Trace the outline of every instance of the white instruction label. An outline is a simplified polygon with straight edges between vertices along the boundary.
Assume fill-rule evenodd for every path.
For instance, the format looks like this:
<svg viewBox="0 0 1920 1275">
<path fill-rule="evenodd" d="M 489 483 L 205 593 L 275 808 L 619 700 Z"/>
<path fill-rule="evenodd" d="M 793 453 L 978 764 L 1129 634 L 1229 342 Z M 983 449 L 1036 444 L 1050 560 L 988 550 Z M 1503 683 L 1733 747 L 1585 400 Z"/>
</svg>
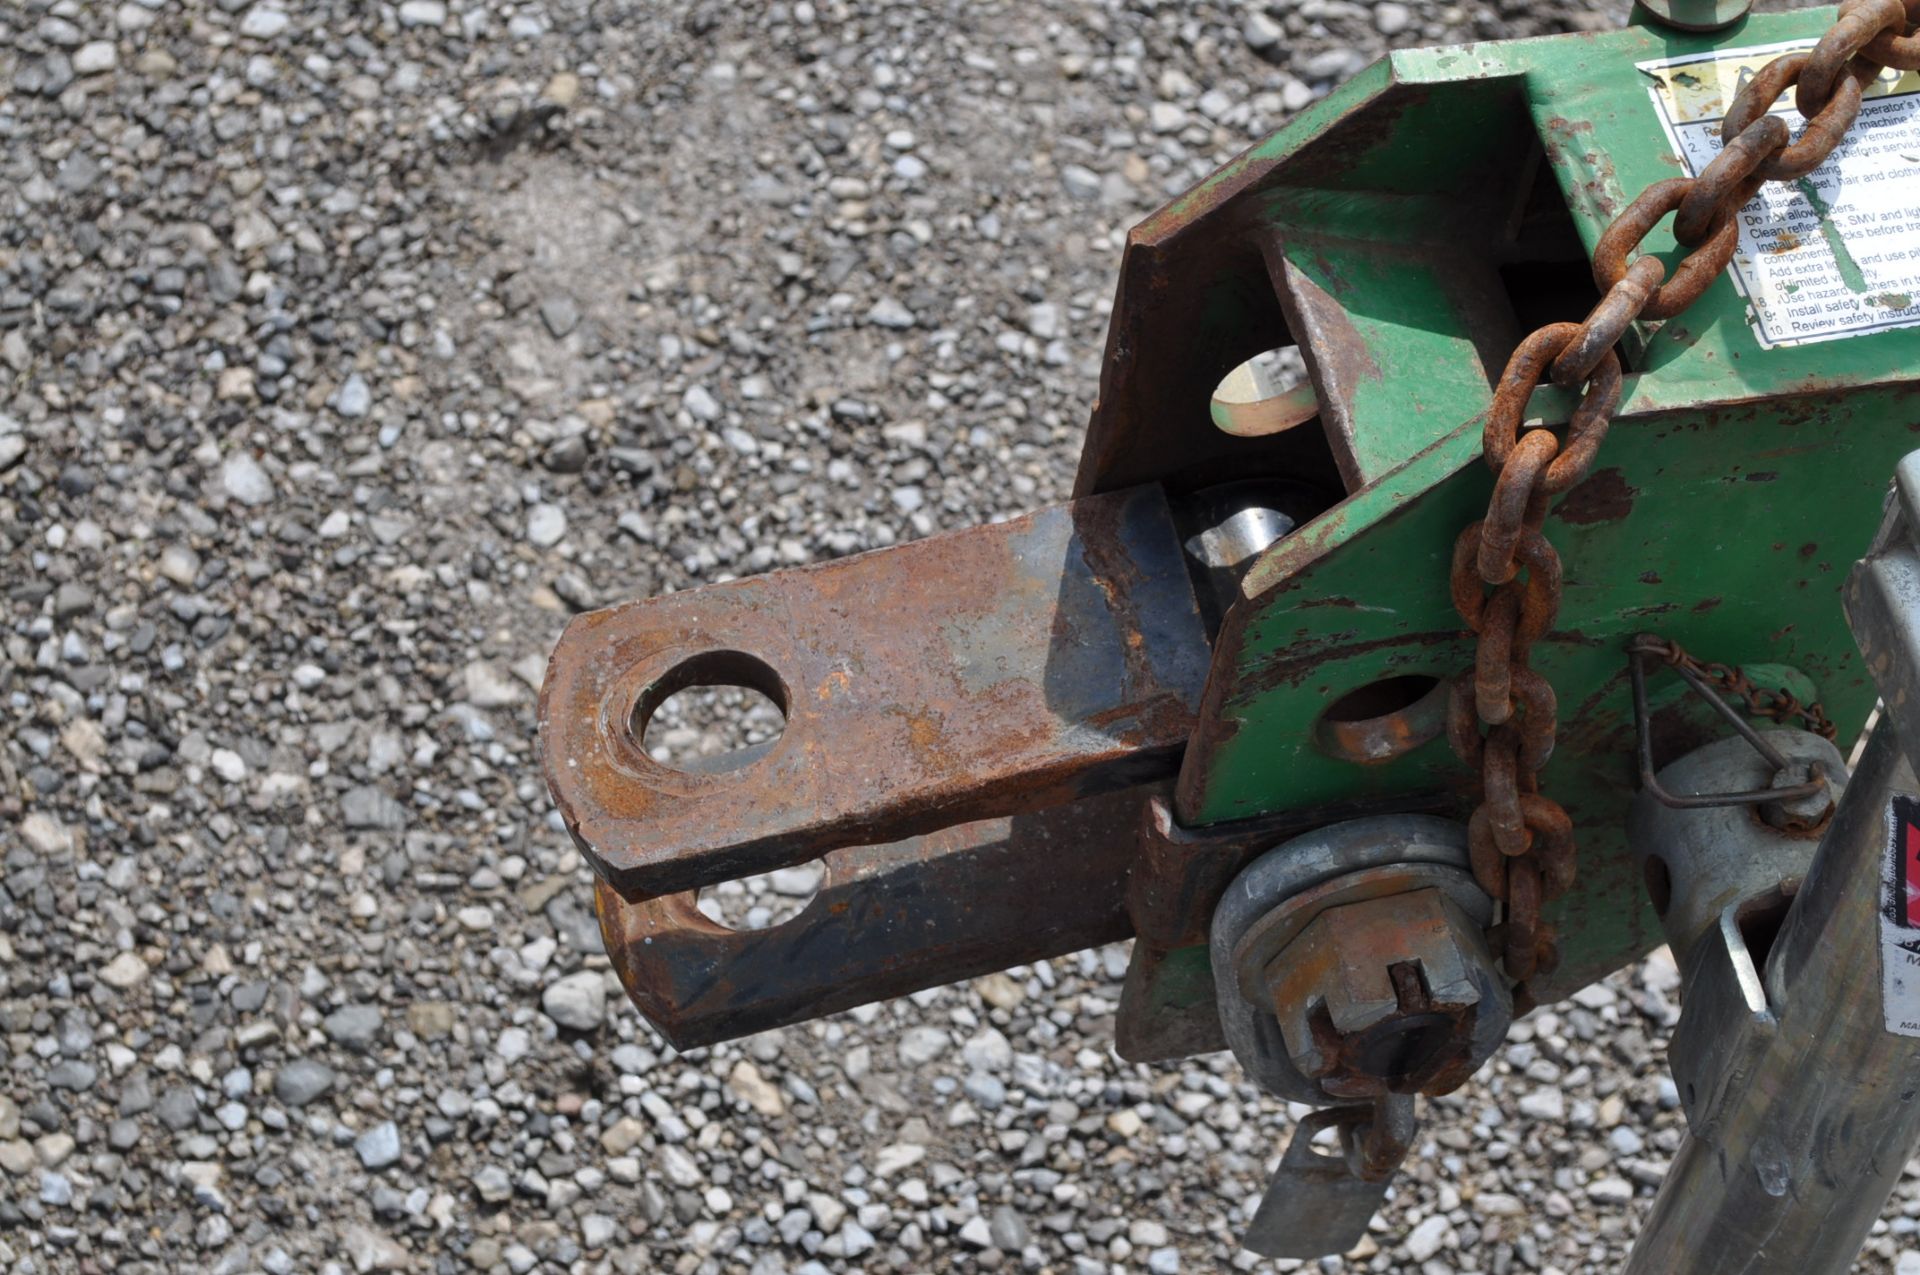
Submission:
<svg viewBox="0 0 1920 1275">
<path fill-rule="evenodd" d="M 1884 1021 L 1887 1031 L 1898 1035 L 1920 1037 L 1920 798 L 1898 794 L 1892 798 L 1889 814 L 1889 843 L 1883 861 L 1880 900 L 1881 953 Z"/>
<path fill-rule="evenodd" d="M 1862 110 L 1843 142 L 1819 169 L 1794 183 L 1769 181 L 1740 212 L 1740 241 L 1732 266 L 1736 285 L 1749 302 L 1749 321 L 1763 347 L 1804 344 L 1920 324 L 1920 74 L 1888 70 L 1867 91 Z M 1727 107 L 1758 69 L 1782 53 L 1813 47 L 1805 40 L 1639 63 L 1664 126 L 1688 173 L 1696 176 L 1721 149 L 1720 124 Z M 1788 90 L 1774 111 L 1790 125 L 1797 140 L 1804 122 Z"/>
</svg>

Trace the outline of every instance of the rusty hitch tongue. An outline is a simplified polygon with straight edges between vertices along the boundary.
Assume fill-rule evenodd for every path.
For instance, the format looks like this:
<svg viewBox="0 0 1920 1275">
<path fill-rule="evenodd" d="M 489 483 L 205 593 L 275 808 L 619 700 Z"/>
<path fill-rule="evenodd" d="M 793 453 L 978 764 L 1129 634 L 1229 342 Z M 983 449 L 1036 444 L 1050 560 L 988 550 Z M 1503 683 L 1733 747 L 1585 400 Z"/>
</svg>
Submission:
<svg viewBox="0 0 1920 1275">
<path fill-rule="evenodd" d="M 832 563 L 696 589 L 583 615 L 568 626 L 551 658 L 539 708 L 546 777 L 566 824 L 599 875 L 623 895 L 637 898 L 681 891 L 810 861 L 832 848 L 894 841 L 967 821 L 1035 810 L 1167 776 L 1191 732 L 1210 651 L 1166 500 L 1157 487 L 1140 487 Z M 677 689 L 716 684 L 746 685 L 767 695 L 786 715 L 780 739 L 751 765 L 725 773 L 689 773 L 654 760 L 641 745 L 648 716 Z"/>
<path fill-rule="evenodd" d="M 719 1038 L 829 1011 L 821 996 L 849 1005 L 1125 936 L 1124 870 L 1146 785 L 1170 778 L 1194 725 L 1211 649 L 1176 523 L 1158 486 L 1087 497 L 1016 519 L 833 562 L 635 602 L 575 618 L 553 652 L 539 708 L 545 773 L 568 829 L 598 874 L 603 935 L 634 999 L 679 1042 Z M 703 685 L 746 686 L 767 696 L 785 715 L 781 736 L 746 765 L 716 774 L 677 769 L 649 755 L 642 743 L 649 718 L 676 691 Z M 824 903 L 744 945 L 692 909 L 698 888 L 827 857 Z M 812 978 L 831 969 L 840 991 L 809 983 L 810 1010 L 791 1002 L 803 939 Z M 1052 867 L 1037 878 L 1021 854 Z"/>
</svg>

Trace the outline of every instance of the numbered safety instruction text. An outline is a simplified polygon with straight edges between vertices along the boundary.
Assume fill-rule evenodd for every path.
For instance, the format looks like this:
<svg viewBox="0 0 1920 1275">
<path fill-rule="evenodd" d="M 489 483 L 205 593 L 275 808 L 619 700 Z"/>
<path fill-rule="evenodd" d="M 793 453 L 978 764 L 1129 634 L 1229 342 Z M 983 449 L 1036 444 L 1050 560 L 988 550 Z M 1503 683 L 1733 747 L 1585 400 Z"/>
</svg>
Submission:
<svg viewBox="0 0 1920 1275">
<path fill-rule="evenodd" d="M 1920 75 L 1890 71 L 1869 88 L 1859 116 L 1842 144 L 1817 171 L 1793 183 L 1770 181 L 1741 211 L 1739 245 L 1732 267 L 1736 284 L 1749 302 L 1751 327 L 1764 347 L 1801 344 L 1920 324 Z M 1755 71 L 1781 53 L 1812 46 L 1811 40 L 1640 64 L 1667 133 L 1690 174 L 1698 174 L 1721 149 L 1720 124 L 1726 108 Z M 1788 92 L 1775 110 L 1798 134 L 1804 122 Z"/>
</svg>

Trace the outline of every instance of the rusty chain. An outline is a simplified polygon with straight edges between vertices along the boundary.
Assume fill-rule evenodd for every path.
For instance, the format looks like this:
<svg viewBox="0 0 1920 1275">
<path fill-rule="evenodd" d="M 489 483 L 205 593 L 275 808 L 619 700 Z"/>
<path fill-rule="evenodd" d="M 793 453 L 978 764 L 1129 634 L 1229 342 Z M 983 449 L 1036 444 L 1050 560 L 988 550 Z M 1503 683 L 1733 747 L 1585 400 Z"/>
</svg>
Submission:
<svg viewBox="0 0 1920 1275">
<path fill-rule="evenodd" d="M 1510 357 L 1485 418 L 1482 454 L 1497 478 L 1486 516 L 1459 533 L 1449 574 L 1453 603 L 1477 640 L 1475 664 L 1451 686 L 1447 730 L 1454 752 L 1480 774 L 1480 798 L 1468 825 L 1475 879 L 1504 909 L 1489 939 L 1516 986 L 1516 1013 L 1534 1003 L 1528 983 L 1558 962 L 1555 934 L 1541 919 L 1541 906 L 1572 887 L 1576 849 L 1571 819 L 1560 805 L 1539 791 L 1539 772 L 1553 752 L 1557 719 L 1555 692 L 1530 665 L 1531 648 L 1550 630 L 1561 600 L 1561 563 L 1542 531 L 1550 500 L 1586 478 L 1621 397 L 1622 366 L 1615 346 L 1634 321 L 1670 319 L 1694 303 L 1731 261 L 1738 243 L 1738 212 L 1767 180 L 1791 181 L 1815 170 L 1836 149 L 1859 113 L 1864 89 L 1883 69 L 1920 70 L 1920 0 L 1843 0 L 1836 20 L 1814 48 L 1773 59 L 1737 94 L 1722 123 L 1722 149 L 1697 177 L 1667 179 L 1650 186 L 1607 227 L 1594 247 L 1593 270 L 1602 299 L 1583 322 L 1547 324 L 1524 339 Z M 1700 665 L 1698 670 L 1766 715 L 1802 715 L 1822 734 L 1833 730 L 1816 706 L 1802 706 L 1783 692 L 1761 692 L 1725 666 Z M 1522 424 L 1530 395 L 1545 379 L 1582 393 L 1562 441 L 1551 429 Z M 1675 239 L 1690 251 L 1671 273 L 1650 254 L 1630 258 L 1650 231 L 1672 213 Z M 1807 123 L 1797 140 L 1772 110 L 1789 87 Z"/>
<path fill-rule="evenodd" d="M 1803 703 L 1788 690 L 1756 686 L 1742 669 L 1721 663 L 1699 660 L 1671 639 L 1652 635 L 1639 635 L 1629 646 L 1629 652 L 1651 655 L 1671 667 L 1689 670 L 1712 684 L 1724 694 L 1743 701 L 1750 716 L 1762 717 L 1783 725 L 1797 719 L 1810 732 L 1832 741 L 1837 738 L 1837 729 L 1818 702 Z"/>
</svg>

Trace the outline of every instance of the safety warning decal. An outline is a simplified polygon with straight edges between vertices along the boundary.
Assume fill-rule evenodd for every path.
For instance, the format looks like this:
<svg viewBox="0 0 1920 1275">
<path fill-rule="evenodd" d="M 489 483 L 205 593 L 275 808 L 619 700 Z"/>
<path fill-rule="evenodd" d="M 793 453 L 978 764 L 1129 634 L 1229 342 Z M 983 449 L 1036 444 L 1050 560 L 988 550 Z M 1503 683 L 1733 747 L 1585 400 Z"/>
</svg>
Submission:
<svg viewBox="0 0 1920 1275">
<path fill-rule="evenodd" d="M 1898 794 L 1891 801 L 1888 847 L 1883 863 L 1880 918 L 1884 1013 L 1887 1031 L 1906 1036 L 1920 1036 L 1920 798 Z"/>
<path fill-rule="evenodd" d="M 1760 343 L 1768 348 L 1836 339 L 1920 324 L 1920 73 L 1888 69 L 1867 90 L 1863 107 L 1844 141 L 1818 170 L 1792 183 L 1769 181 L 1741 211 L 1739 245 L 1732 267 L 1735 284 L 1749 302 L 1749 320 Z M 1696 176 L 1721 149 L 1720 122 L 1735 96 L 1761 67 L 1782 53 L 1811 47 L 1814 41 L 1804 40 L 1640 63 L 1665 131 L 1689 173 Z M 1788 91 L 1774 110 L 1797 135 L 1805 122 Z"/>
</svg>

